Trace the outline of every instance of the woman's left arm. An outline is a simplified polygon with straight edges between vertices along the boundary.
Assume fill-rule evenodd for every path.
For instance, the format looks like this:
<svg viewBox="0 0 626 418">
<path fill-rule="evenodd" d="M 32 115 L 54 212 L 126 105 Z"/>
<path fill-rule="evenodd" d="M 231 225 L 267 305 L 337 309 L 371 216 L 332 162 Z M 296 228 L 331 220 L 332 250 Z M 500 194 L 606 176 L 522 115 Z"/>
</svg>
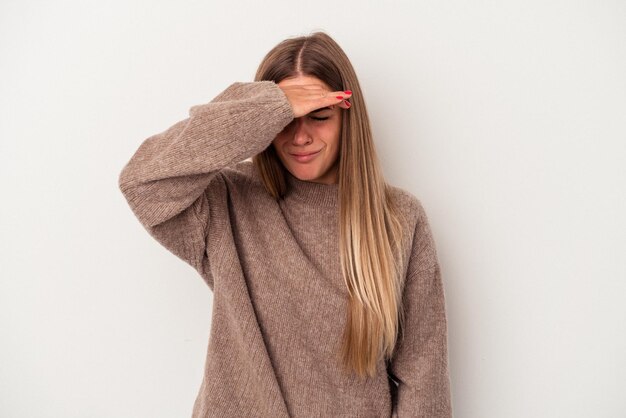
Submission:
<svg viewBox="0 0 626 418">
<path fill-rule="evenodd" d="M 405 322 L 395 353 L 389 364 L 389 370 L 398 382 L 393 417 L 452 418 L 451 391 L 448 361 L 447 323 L 444 288 L 434 240 L 427 217 L 422 205 L 418 201 L 418 217 L 403 295 L 403 303 Z"/>
</svg>

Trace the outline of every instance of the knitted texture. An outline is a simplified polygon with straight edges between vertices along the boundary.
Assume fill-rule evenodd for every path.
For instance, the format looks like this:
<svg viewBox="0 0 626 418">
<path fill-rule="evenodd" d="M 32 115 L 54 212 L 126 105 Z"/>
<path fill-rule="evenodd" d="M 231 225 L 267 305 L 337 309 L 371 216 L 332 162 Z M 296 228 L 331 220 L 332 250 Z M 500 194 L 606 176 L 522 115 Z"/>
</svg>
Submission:
<svg viewBox="0 0 626 418">
<path fill-rule="evenodd" d="M 191 107 L 187 118 L 144 140 L 120 173 L 118 184 L 133 213 L 152 237 L 195 269 L 213 292 L 212 321 L 203 377 L 193 408 L 192 417 L 451 417 L 451 404 L 444 291 L 435 245 L 424 208 L 417 198 L 401 188 L 391 187 L 393 196 L 408 221 L 403 291 L 406 324 L 391 361 L 379 360 L 376 377 L 363 379 L 343 371 L 337 358 L 346 320 L 348 294 L 341 274 L 338 243 L 338 185 L 303 181 L 287 173 L 289 189 L 284 199 L 276 200 L 267 193 L 252 162 L 246 159 L 264 150 L 294 117 L 290 103 L 274 81 L 235 82 L 208 103 Z"/>
</svg>

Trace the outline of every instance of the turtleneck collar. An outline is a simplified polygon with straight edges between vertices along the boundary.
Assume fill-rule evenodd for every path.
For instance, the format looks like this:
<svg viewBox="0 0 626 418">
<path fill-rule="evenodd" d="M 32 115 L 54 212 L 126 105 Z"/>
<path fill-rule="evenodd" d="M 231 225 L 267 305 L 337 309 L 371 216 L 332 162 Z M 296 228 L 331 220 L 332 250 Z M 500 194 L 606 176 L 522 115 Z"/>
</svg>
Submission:
<svg viewBox="0 0 626 418">
<path fill-rule="evenodd" d="M 301 180 L 294 176 L 287 170 L 285 170 L 285 174 L 288 186 L 288 190 L 285 197 L 288 198 L 292 198 L 312 206 L 337 206 L 339 202 L 338 191 L 338 183 L 330 184 L 319 183 Z"/>
</svg>

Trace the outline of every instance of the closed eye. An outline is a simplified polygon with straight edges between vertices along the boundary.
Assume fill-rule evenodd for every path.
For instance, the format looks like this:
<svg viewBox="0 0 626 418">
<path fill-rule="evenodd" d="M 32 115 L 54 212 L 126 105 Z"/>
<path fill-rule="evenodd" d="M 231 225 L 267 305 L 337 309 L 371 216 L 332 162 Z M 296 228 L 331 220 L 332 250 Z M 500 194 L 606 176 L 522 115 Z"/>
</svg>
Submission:
<svg viewBox="0 0 626 418">
<path fill-rule="evenodd" d="M 310 115 L 311 119 L 318 121 L 323 121 L 328 119 L 330 117 L 317 117 L 311 116 Z"/>
</svg>

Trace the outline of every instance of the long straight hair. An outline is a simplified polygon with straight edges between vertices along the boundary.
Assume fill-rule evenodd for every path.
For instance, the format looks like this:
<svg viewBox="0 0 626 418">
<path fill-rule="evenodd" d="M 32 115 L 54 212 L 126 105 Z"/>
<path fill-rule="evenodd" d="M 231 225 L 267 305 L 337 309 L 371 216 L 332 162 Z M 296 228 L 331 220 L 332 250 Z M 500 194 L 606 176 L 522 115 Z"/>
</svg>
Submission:
<svg viewBox="0 0 626 418">
<path fill-rule="evenodd" d="M 350 110 L 343 113 L 341 133 L 338 176 L 339 200 L 339 248 L 342 273 L 349 297 L 346 322 L 339 359 L 345 371 L 354 371 L 359 377 L 376 375 L 377 363 L 381 357 L 391 358 L 403 321 L 401 278 L 402 251 L 401 244 L 403 229 L 402 214 L 392 200 L 391 191 L 384 179 L 373 141 L 371 128 L 362 92 L 355 72 L 346 54 L 328 34 L 320 31 L 309 35 L 286 39 L 269 51 L 260 63 L 254 81 L 270 80 L 277 83 L 286 78 L 301 75 L 313 76 L 325 82 L 335 91 L 349 90 L 353 92 Z M 268 193 L 277 199 L 282 198 L 288 190 L 283 166 L 272 145 L 252 158 Z"/>
</svg>

